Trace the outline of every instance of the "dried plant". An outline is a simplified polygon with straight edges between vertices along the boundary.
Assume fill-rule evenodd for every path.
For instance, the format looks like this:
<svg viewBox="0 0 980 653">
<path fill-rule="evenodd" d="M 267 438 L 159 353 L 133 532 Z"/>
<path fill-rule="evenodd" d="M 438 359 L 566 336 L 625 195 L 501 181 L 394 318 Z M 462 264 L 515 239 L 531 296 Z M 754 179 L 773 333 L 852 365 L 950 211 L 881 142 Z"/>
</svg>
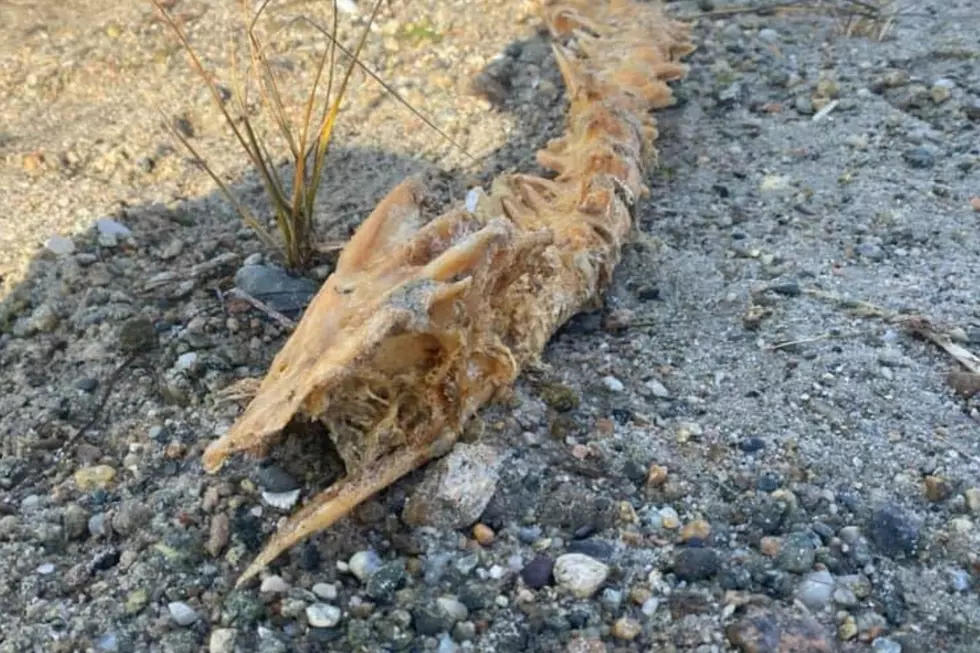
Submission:
<svg viewBox="0 0 980 653">
<path fill-rule="evenodd" d="M 260 221 L 232 192 L 184 136 L 176 128 L 170 130 L 212 178 L 241 217 L 267 245 L 280 251 L 288 267 L 298 269 L 306 266 L 315 250 L 314 235 L 314 211 L 331 140 L 341 106 L 360 53 L 384 0 L 376 0 L 366 25 L 340 79 L 336 81 L 334 73 L 338 49 L 343 49 L 336 40 L 338 9 L 333 1 L 333 31 L 328 33 L 329 45 L 320 56 L 298 126 L 290 121 L 281 90 L 257 30 L 257 24 L 272 0 L 263 0 L 253 14 L 250 0 L 241 0 L 249 60 L 243 79 L 236 84 L 234 96 L 238 120 L 229 112 L 217 83 L 207 71 L 184 33 L 159 0 L 150 0 L 164 20 L 175 33 L 188 54 L 193 68 L 205 82 L 214 102 L 260 176 L 273 211 L 282 243 L 277 242 Z M 277 164 L 278 159 L 259 135 L 248 112 L 250 76 L 258 81 L 262 109 L 277 128 L 280 137 L 288 149 L 292 165 L 292 180 L 288 186 Z M 325 68 L 327 74 L 325 98 L 320 95 Z"/>
<path fill-rule="evenodd" d="M 393 189 L 361 226 L 341 254 L 337 266 L 278 355 L 242 417 L 204 453 L 204 468 L 215 473 L 234 452 L 247 451 L 263 457 L 280 440 L 283 428 L 294 419 L 321 421 L 345 465 L 347 475 L 289 518 L 238 580 L 239 586 L 290 547 L 339 520 L 368 497 L 450 449 L 467 421 L 539 357 L 556 329 L 582 309 L 599 303 L 632 228 L 635 203 L 649 192 L 643 182 L 658 131 L 651 110 L 671 105 L 674 98 L 667 82 L 681 78 L 687 70 L 678 60 L 693 50 L 688 26 L 667 19 L 658 5 L 627 0 L 562 0 L 542 6 L 570 101 L 566 133 L 537 154 L 539 163 L 556 173 L 553 179 L 514 173 L 496 178 L 488 194 L 470 192 L 465 204 L 436 217 L 425 214 L 428 194 L 424 177 L 412 177 Z"/>
</svg>

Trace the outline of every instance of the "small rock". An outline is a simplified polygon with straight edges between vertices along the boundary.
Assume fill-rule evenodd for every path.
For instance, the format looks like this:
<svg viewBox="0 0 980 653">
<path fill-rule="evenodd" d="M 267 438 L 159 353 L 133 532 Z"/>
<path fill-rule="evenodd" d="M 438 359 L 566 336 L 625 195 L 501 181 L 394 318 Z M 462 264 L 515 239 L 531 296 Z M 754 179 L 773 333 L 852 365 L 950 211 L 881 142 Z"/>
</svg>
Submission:
<svg viewBox="0 0 980 653">
<path fill-rule="evenodd" d="M 312 591 L 318 598 L 328 601 L 331 601 L 336 599 L 338 595 L 338 591 L 336 585 L 329 583 L 321 583 L 313 584 Z"/>
<path fill-rule="evenodd" d="M 775 30 L 770 28 L 762 28 L 758 34 L 758 38 L 762 41 L 766 43 L 771 44 L 775 43 L 779 41 L 780 37 L 779 33 Z"/>
<path fill-rule="evenodd" d="M 964 493 L 965 502 L 968 509 L 971 513 L 980 514 L 980 488 L 975 487 L 966 490 Z"/>
<path fill-rule="evenodd" d="M 98 240 L 99 244 L 105 247 L 115 247 L 118 243 L 119 239 L 129 238 L 132 234 L 131 230 L 122 224 L 112 219 L 105 218 L 97 220 L 96 225 L 98 232 Z"/>
<path fill-rule="evenodd" d="M 173 621 L 179 626 L 186 627 L 195 623 L 199 618 L 198 613 L 190 606 L 183 602 L 177 601 L 168 603 L 168 610 Z"/>
<path fill-rule="evenodd" d="M 61 517 L 62 525 L 66 537 L 70 540 L 80 539 L 84 536 L 88 529 L 88 524 L 89 516 L 86 510 L 79 505 L 72 503 L 67 506 L 63 512 Z"/>
<path fill-rule="evenodd" d="M 116 653 L 120 650 L 118 633 L 110 632 L 100 636 L 96 642 L 96 650 L 102 653 Z"/>
<path fill-rule="evenodd" d="M 936 81 L 930 89 L 930 96 L 935 104 L 941 104 L 951 98 L 952 92 L 956 85 L 952 80 L 943 78 Z"/>
<path fill-rule="evenodd" d="M 237 635 L 237 630 L 232 628 L 217 628 L 212 631 L 209 640 L 209 653 L 234 653 L 234 646 Z"/>
<path fill-rule="evenodd" d="M 281 577 L 277 575 L 270 575 L 262 580 L 260 587 L 260 592 L 264 594 L 283 594 L 289 591 L 290 587 L 288 583 Z"/>
<path fill-rule="evenodd" d="M 406 578 L 406 568 L 403 560 L 397 560 L 383 565 L 370 575 L 365 584 L 365 590 L 367 595 L 376 601 L 388 601 Z"/>
<path fill-rule="evenodd" d="M 55 565 L 51 563 L 45 563 L 38 566 L 36 570 L 38 574 L 43 575 L 49 575 L 53 573 L 56 569 Z"/>
<path fill-rule="evenodd" d="M 485 444 L 456 444 L 452 452 L 427 469 L 424 477 L 407 502 L 402 515 L 405 522 L 414 526 L 428 525 L 443 530 L 464 528 L 476 522 L 492 498 L 498 483 L 501 460 L 495 449 Z"/>
<path fill-rule="evenodd" d="M 614 393 L 621 393 L 625 390 L 625 386 L 620 380 L 613 376 L 609 375 L 602 378 L 602 382 L 606 389 Z"/>
<path fill-rule="evenodd" d="M 158 335 L 152 321 L 144 317 L 137 317 L 128 320 L 120 327 L 118 338 L 118 346 L 124 353 L 135 353 L 151 349 L 158 343 Z"/>
<path fill-rule="evenodd" d="M 477 523 L 473 529 L 473 537 L 480 545 L 485 547 L 491 545 L 495 538 L 495 533 L 490 527 L 482 523 Z"/>
<path fill-rule="evenodd" d="M 617 620 L 614 624 L 611 631 L 612 635 L 617 639 L 628 641 L 634 640 L 642 631 L 642 627 L 640 623 L 627 617 L 624 617 Z"/>
<path fill-rule="evenodd" d="M 655 379 L 650 379 L 643 386 L 655 397 L 665 399 L 670 398 L 670 393 L 666 387 L 659 381 Z"/>
<path fill-rule="evenodd" d="M 146 606 L 149 602 L 150 597 L 148 591 L 143 588 L 139 588 L 130 592 L 127 596 L 124 605 L 124 610 L 125 614 L 131 616 L 140 613 Z"/>
<path fill-rule="evenodd" d="M 792 533 L 784 539 L 776 563 L 784 570 L 795 573 L 803 573 L 809 571 L 815 562 L 816 552 L 816 545 L 808 533 Z"/>
<path fill-rule="evenodd" d="M 717 574 L 720 567 L 720 559 L 715 549 L 704 547 L 686 547 L 679 550 L 674 559 L 672 567 L 674 573 L 679 579 L 687 581 L 696 581 L 709 578 Z"/>
<path fill-rule="evenodd" d="M 339 624 L 342 614 L 340 608 L 326 603 L 315 603 L 306 607 L 305 612 L 309 625 L 316 628 L 334 628 Z"/>
<path fill-rule="evenodd" d="M 930 475 L 925 477 L 924 482 L 924 487 L 926 498 L 932 502 L 941 502 L 950 498 L 953 493 L 953 488 L 949 481 L 939 476 Z"/>
<path fill-rule="evenodd" d="M 833 575 L 828 570 L 820 570 L 807 575 L 800 584 L 797 590 L 797 598 L 811 610 L 818 611 L 824 608 L 829 602 L 834 593 L 835 583 Z"/>
<path fill-rule="evenodd" d="M 257 484 L 265 491 L 275 493 L 281 493 L 290 492 L 300 488 L 300 483 L 294 476 L 278 465 L 268 465 L 259 469 L 256 475 Z"/>
<path fill-rule="evenodd" d="M 367 581 L 382 565 L 382 561 L 376 552 L 372 550 L 366 550 L 355 553 L 348 562 L 348 570 L 363 583 Z"/>
<path fill-rule="evenodd" d="M 436 599 L 437 606 L 447 617 L 454 624 L 461 621 L 465 621 L 469 617 L 469 612 L 466 606 L 453 596 L 444 596 Z"/>
<path fill-rule="evenodd" d="M 706 541 L 710 535 L 711 531 L 711 526 L 707 521 L 700 519 L 688 523 L 680 530 L 680 541 L 685 542 L 693 540 Z"/>
<path fill-rule="evenodd" d="M 575 553 L 570 553 L 561 556 L 556 560 L 553 571 L 557 584 L 570 592 L 578 598 L 587 598 L 592 596 L 607 579 L 609 572 L 609 567 L 603 563 L 583 554 Z"/>
<path fill-rule="evenodd" d="M 728 626 L 724 631 L 730 643 L 743 653 L 831 653 L 836 651 L 837 647 L 831 636 L 811 617 L 798 616 L 789 612 L 775 611 L 771 612 L 758 611 Z"/>
<path fill-rule="evenodd" d="M 555 562 L 549 557 L 543 556 L 539 556 L 527 564 L 521 571 L 521 577 L 525 584 L 532 589 L 539 589 L 549 584 L 551 580 Z"/>
<path fill-rule="evenodd" d="M 60 235 L 54 235 L 45 242 L 45 248 L 54 254 L 60 256 L 69 255 L 75 252 L 74 240 Z"/>
<path fill-rule="evenodd" d="M 871 648 L 874 653 L 902 653 L 902 645 L 896 641 L 887 637 L 878 637 L 873 640 Z"/>
<path fill-rule="evenodd" d="M 318 290 L 317 284 L 311 279 L 292 276 L 282 269 L 277 267 L 261 265 L 244 265 L 235 275 L 235 285 L 249 295 L 265 303 L 275 310 L 293 318 L 306 307 Z"/>
<path fill-rule="evenodd" d="M 198 366 L 199 355 L 195 352 L 191 351 L 192 352 L 187 352 L 179 356 L 174 365 L 174 368 L 182 372 L 190 372 L 195 370 Z"/>
<path fill-rule="evenodd" d="M 218 557 L 224 549 L 228 542 L 230 537 L 230 519 L 227 514 L 221 513 L 212 516 L 209 531 L 209 536 L 206 545 L 207 552 L 213 557 Z"/>
<path fill-rule="evenodd" d="M 913 554 L 917 548 L 920 536 L 918 526 L 899 507 L 892 505 L 885 505 L 877 508 L 874 512 L 868 526 L 868 531 L 871 539 L 885 555 L 894 557 Z"/>
<path fill-rule="evenodd" d="M 78 489 L 86 492 L 97 489 L 106 489 L 116 476 L 116 470 L 112 467 L 108 465 L 95 465 L 97 466 L 85 467 L 80 469 L 75 472 L 74 479 Z"/>
<path fill-rule="evenodd" d="M 921 169 L 932 168 L 935 164 L 935 155 L 927 148 L 923 146 L 919 146 L 908 149 L 903 153 L 903 157 L 909 167 Z"/>
</svg>

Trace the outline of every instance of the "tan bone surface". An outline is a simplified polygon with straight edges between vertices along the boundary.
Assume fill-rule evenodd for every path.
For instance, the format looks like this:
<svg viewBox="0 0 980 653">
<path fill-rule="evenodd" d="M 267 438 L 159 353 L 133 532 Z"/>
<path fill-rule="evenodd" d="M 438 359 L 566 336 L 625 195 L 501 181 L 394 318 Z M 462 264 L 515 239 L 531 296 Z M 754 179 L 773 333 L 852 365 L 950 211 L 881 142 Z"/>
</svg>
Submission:
<svg viewBox="0 0 980 653">
<path fill-rule="evenodd" d="M 283 525 L 239 579 L 239 585 L 254 576 L 282 552 L 337 521 L 370 496 L 451 448 L 466 422 L 541 353 L 555 330 L 578 312 L 597 303 L 609 282 L 632 226 L 633 204 L 649 193 L 643 182 L 657 133 L 651 111 L 673 103 L 669 82 L 685 75 L 679 59 L 693 50 L 687 26 L 666 19 L 659 5 L 621 0 L 581 2 L 569 1 L 545 3 L 543 10 L 570 101 L 565 135 L 538 153 L 539 163 L 557 173 L 550 179 L 517 174 L 498 177 L 472 212 L 461 206 L 427 222 L 422 209 L 427 192 L 424 178 L 410 178 L 394 189 L 365 221 L 342 252 L 335 272 L 328 278 L 279 354 L 242 417 L 204 453 L 204 467 L 213 473 L 236 451 L 265 455 L 288 423 L 297 418 L 322 421 L 345 466 L 346 476 L 313 499 Z"/>
</svg>

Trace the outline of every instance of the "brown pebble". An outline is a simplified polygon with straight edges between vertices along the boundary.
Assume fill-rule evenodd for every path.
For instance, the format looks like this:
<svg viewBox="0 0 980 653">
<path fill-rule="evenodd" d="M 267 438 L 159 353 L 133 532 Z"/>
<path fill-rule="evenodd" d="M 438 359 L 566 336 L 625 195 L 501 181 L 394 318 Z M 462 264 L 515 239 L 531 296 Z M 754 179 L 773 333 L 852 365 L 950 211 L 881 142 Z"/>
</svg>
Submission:
<svg viewBox="0 0 980 653">
<path fill-rule="evenodd" d="M 175 460 L 183 458 L 186 452 L 186 445 L 178 441 L 172 441 L 165 447 L 165 456 L 169 459 Z"/>
<path fill-rule="evenodd" d="M 628 641 L 634 640 L 642 631 L 642 627 L 640 623 L 635 620 L 625 617 L 616 621 L 612 628 L 612 634 L 615 638 Z"/>
<path fill-rule="evenodd" d="M 635 587 L 631 589 L 629 596 L 632 602 L 637 605 L 642 605 L 653 596 L 652 592 L 647 588 L 643 587 Z"/>
<path fill-rule="evenodd" d="M 925 490 L 925 494 L 928 500 L 932 502 L 941 502 L 950 498 L 953 493 L 953 489 L 949 481 L 941 477 L 929 475 L 925 477 L 924 482 Z"/>
<path fill-rule="evenodd" d="M 646 482 L 649 487 L 659 488 L 666 484 L 668 477 L 668 470 L 665 466 L 653 464 L 649 469 Z"/>
<path fill-rule="evenodd" d="M 711 526 L 707 521 L 699 519 L 686 524 L 680 531 L 680 537 L 681 541 L 686 542 L 693 539 L 702 540 L 707 540 L 711 532 Z"/>
<path fill-rule="evenodd" d="M 218 557 L 224 549 L 228 542 L 230 535 L 230 520 L 227 514 L 223 513 L 218 513 L 212 517 L 210 525 L 209 537 L 206 546 L 207 552 L 213 557 Z"/>
<path fill-rule="evenodd" d="M 836 643 L 817 621 L 812 618 L 781 611 L 759 611 L 728 626 L 725 632 L 730 643 L 743 653 L 830 653 L 837 650 Z"/>
<path fill-rule="evenodd" d="M 477 523 L 473 528 L 473 537 L 480 545 L 485 547 L 491 545 L 495 538 L 495 532 L 488 526 L 482 523 Z"/>
<path fill-rule="evenodd" d="M 778 555 L 781 549 L 781 545 L 782 543 L 780 538 L 771 536 L 765 536 L 760 541 L 760 551 L 765 555 L 769 557 L 774 557 Z"/>
</svg>

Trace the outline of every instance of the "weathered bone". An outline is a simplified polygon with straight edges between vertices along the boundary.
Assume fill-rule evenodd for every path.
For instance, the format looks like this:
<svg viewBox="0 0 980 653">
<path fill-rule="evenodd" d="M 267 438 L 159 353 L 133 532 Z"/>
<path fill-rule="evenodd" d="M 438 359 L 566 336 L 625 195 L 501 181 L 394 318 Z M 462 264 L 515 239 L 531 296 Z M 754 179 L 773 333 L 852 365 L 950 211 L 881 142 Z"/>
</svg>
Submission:
<svg viewBox="0 0 980 653">
<path fill-rule="evenodd" d="M 624 0 L 562 0 L 544 3 L 544 15 L 553 36 L 571 43 L 553 47 L 570 99 L 567 133 L 538 154 L 538 162 L 557 173 L 553 180 L 518 174 L 498 177 L 472 211 L 461 206 L 427 222 L 422 210 L 427 190 L 422 178 L 410 178 L 394 189 L 365 221 L 342 252 L 335 272 L 328 278 L 279 354 L 244 414 L 231 429 L 204 452 L 204 467 L 213 473 L 236 451 L 265 455 L 289 421 L 299 417 L 322 422 L 345 465 L 347 477 L 313 499 L 281 528 L 237 581 L 240 586 L 287 549 L 337 521 L 370 496 L 430 460 L 449 451 L 468 419 L 539 357 L 552 334 L 574 314 L 601 301 L 631 228 L 633 203 L 650 193 L 642 182 L 658 131 L 650 111 L 674 103 L 667 82 L 681 78 L 687 69 L 677 61 L 692 50 L 689 27 L 666 19 L 658 5 Z"/>
</svg>

